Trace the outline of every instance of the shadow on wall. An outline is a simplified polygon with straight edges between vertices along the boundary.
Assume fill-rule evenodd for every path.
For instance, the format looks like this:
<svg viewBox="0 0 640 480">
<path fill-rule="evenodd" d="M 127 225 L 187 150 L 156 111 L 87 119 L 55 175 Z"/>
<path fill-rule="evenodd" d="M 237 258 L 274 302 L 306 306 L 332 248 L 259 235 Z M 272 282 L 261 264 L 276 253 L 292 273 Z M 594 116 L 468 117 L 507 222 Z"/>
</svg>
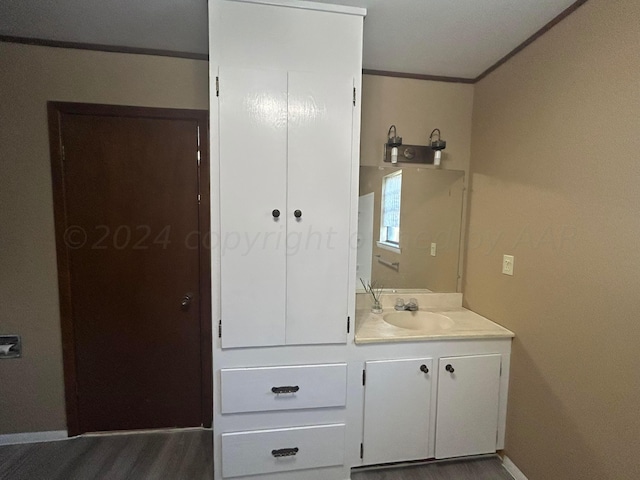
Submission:
<svg viewBox="0 0 640 480">
<path fill-rule="evenodd" d="M 575 423 L 571 421 L 572 415 L 548 384 L 518 337 L 516 335 L 512 345 L 511 368 L 507 422 L 505 453 L 530 480 L 551 480 L 588 479 L 601 480 L 610 478 L 603 469 L 600 453 L 591 448 Z M 520 452 L 533 450 L 544 453 L 536 458 L 512 455 L 512 451 Z M 567 439 L 562 449 L 553 448 L 558 444 L 558 439 Z M 531 392 L 535 392 L 535 402 L 530 401 Z M 630 472 L 629 480 L 636 477 Z"/>
</svg>

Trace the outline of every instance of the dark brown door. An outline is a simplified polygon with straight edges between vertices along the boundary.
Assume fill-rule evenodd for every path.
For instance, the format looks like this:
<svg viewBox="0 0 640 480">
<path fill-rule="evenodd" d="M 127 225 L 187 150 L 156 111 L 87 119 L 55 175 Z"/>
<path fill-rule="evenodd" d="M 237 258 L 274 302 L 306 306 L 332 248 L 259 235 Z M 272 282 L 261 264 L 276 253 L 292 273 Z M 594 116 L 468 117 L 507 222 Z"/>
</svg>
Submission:
<svg viewBox="0 0 640 480">
<path fill-rule="evenodd" d="M 210 423 L 207 413 L 210 384 L 206 379 L 210 351 L 205 340 L 208 310 L 207 279 L 208 271 L 201 247 L 209 207 L 203 203 L 199 156 L 207 136 L 206 113 L 87 105 L 50 104 L 53 166 L 62 311 L 69 433 L 177 427 L 192 427 Z"/>
</svg>

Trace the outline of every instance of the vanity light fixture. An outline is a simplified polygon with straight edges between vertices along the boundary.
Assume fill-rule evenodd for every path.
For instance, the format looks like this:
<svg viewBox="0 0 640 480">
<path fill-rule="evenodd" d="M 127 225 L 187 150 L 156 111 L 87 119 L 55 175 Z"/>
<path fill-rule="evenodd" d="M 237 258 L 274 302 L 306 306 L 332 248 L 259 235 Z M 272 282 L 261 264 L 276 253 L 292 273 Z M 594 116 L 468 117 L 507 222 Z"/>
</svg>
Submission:
<svg viewBox="0 0 640 480">
<path fill-rule="evenodd" d="M 440 129 L 436 128 L 431 133 L 429 139 L 429 143 L 431 148 L 434 152 L 434 163 L 433 161 L 434 166 L 440 166 L 441 160 L 442 150 L 446 149 L 446 141 L 441 139 L 441 134 Z M 437 131 L 437 139 L 438 140 L 434 139 L 434 135 Z"/>
<path fill-rule="evenodd" d="M 446 141 L 442 140 L 440 136 L 440 129 L 436 128 L 432 131 L 429 137 L 428 145 L 403 145 L 402 138 L 397 135 L 396 126 L 391 124 L 387 136 L 387 141 L 384 145 L 384 150 L 383 161 L 395 165 L 399 162 L 406 163 L 423 164 L 432 165 L 438 168 L 441 164 L 442 152 L 446 147 Z"/>
<path fill-rule="evenodd" d="M 391 125 L 388 131 L 388 137 L 387 146 L 391 147 L 391 164 L 397 164 L 398 158 L 398 147 L 402 145 L 402 137 L 397 137 L 396 125 Z M 392 134 L 392 129 L 393 131 L 393 137 Z"/>
</svg>

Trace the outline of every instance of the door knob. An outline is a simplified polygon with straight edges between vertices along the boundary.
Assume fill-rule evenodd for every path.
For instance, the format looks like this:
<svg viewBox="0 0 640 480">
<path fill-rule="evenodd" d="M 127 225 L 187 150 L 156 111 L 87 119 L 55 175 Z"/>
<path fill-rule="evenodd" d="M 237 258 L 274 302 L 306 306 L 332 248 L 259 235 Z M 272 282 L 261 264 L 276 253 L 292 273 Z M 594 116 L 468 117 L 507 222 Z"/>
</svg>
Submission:
<svg viewBox="0 0 640 480">
<path fill-rule="evenodd" d="M 427 366 L 423 364 L 423 365 L 420 366 L 420 371 L 421 371 L 426 374 L 427 372 L 428 374 L 429 370 Z"/>
<path fill-rule="evenodd" d="M 294 217 L 297 218 L 301 218 L 302 214 L 302 211 L 300 210 L 295 210 L 294 213 Z"/>
<path fill-rule="evenodd" d="M 181 307 L 184 309 L 188 308 L 192 301 L 193 296 L 192 295 L 191 293 L 188 293 L 184 295 L 181 300 Z"/>
<path fill-rule="evenodd" d="M 451 373 L 454 373 L 455 369 L 454 368 L 451 364 L 447 364 L 445 368 L 445 370 Z"/>
</svg>

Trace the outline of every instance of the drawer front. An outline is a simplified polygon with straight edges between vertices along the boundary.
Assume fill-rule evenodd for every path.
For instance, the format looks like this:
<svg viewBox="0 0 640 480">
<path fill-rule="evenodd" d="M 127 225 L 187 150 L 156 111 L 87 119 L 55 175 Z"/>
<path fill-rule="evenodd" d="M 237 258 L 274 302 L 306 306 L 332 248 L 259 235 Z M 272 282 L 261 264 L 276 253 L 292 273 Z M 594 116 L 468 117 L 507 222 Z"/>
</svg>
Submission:
<svg viewBox="0 0 640 480">
<path fill-rule="evenodd" d="M 242 432 L 222 434 L 222 473 L 225 478 L 333 466 L 344 464 L 345 424 L 326 425 Z"/>
<path fill-rule="evenodd" d="M 335 364 L 294 366 L 221 369 L 221 410 L 222 414 L 330 407 L 342 407 L 346 405 L 347 366 L 345 363 Z"/>
</svg>

